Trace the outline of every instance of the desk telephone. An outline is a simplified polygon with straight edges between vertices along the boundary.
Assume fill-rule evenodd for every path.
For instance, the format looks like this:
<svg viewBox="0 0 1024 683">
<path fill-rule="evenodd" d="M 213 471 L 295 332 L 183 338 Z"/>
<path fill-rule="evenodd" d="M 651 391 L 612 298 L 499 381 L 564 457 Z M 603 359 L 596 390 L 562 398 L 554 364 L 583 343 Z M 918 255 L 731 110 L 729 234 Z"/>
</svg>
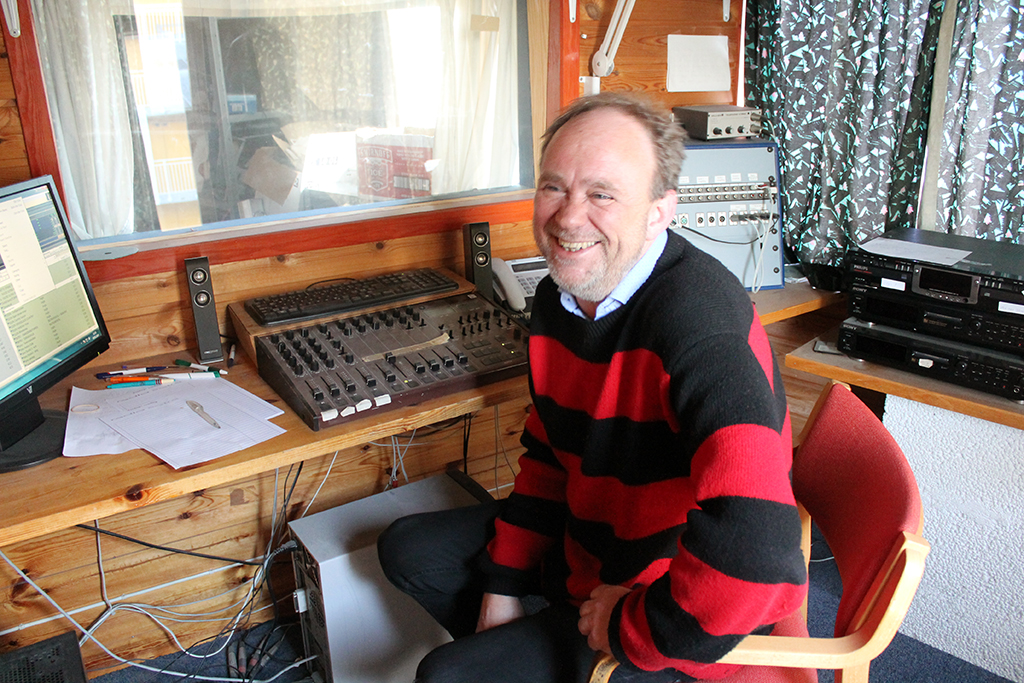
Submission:
<svg viewBox="0 0 1024 683">
<path fill-rule="evenodd" d="M 505 261 L 499 258 L 492 258 L 492 266 L 495 294 L 514 311 L 521 311 L 528 310 L 536 291 L 536 287 L 540 280 L 548 274 L 548 268 L 543 257 L 539 256 Z"/>
</svg>

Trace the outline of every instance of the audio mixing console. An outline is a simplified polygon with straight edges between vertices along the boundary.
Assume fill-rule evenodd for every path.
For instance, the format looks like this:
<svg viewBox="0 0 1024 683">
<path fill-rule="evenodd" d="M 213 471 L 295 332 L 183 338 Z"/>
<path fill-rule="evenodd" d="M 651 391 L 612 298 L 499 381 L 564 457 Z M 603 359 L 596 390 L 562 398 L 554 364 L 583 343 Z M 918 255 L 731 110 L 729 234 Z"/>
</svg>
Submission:
<svg viewBox="0 0 1024 683">
<path fill-rule="evenodd" d="M 417 403 L 421 400 L 526 373 L 527 353 L 527 334 L 521 326 L 502 311 L 472 291 L 414 304 L 404 304 L 383 310 L 314 321 L 306 326 L 265 333 L 254 338 L 255 354 L 259 374 L 313 430 L 345 423 L 357 416 Z"/>
</svg>

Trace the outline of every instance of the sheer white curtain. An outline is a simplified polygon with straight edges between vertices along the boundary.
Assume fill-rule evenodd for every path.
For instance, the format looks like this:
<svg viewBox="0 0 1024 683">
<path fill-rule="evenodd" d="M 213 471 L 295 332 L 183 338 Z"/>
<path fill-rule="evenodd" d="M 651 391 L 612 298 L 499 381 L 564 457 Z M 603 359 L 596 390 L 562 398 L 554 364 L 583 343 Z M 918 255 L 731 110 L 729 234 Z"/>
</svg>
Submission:
<svg viewBox="0 0 1024 683">
<path fill-rule="evenodd" d="M 438 194 L 519 184 L 518 91 L 516 85 L 517 67 L 517 23 L 516 0 L 441 0 L 443 45 L 451 47 L 444 53 L 441 103 L 433 154 L 439 163 L 433 174 L 433 193 Z"/>
<path fill-rule="evenodd" d="M 78 238 L 88 239 L 133 232 L 134 218 L 132 140 L 117 39 L 109 2 L 105 0 L 32 0 L 32 9 L 67 206 L 68 217 Z"/>
</svg>

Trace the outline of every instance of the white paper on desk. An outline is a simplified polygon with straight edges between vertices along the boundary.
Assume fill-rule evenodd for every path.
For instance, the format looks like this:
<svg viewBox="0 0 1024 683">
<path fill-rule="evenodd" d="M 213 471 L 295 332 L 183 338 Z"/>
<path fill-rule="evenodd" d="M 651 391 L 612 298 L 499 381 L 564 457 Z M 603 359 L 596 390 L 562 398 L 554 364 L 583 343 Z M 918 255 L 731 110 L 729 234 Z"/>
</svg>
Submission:
<svg viewBox="0 0 1024 683">
<path fill-rule="evenodd" d="M 971 251 L 929 245 L 908 241 L 878 237 L 860 245 L 862 249 L 875 254 L 913 260 L 924 261 L 941 265 L 953 265 L 970 255 Z"/>
<path fill-rule="evenodd" d="M 732 87 L 731 74 L 729 66 L 728 36 L 678 35 L 669 35 L 667 45 L 667 65 L 666 86 L 667 92 L 706 92 L 729 91 Z"/>
<path fill-rule="evenodd" d="M 109 405 L 107 399 L 111 398 L 113 392 L 106 390 L 88 390 L 73 386 L 71 396 L 62 454 L 67 457 L 78 457 L 102 454 L 118 454 L 142 447 L 131 441 L 110 427 L 100 417 L 114 409 L 120 413 L 120 409 Z"/>
<path fill-rule="evenodd" d="M 283 428 L 256 417 L 214 395 L 202 391 L 197 388 L 192 392 L 174 392 L 175 396 L 161 396 L 159 401 L 149 402 L 133 410 L 105 421 L 121 434 L 134 441 L 141 443 L 143 447 L 176 469 L 198 464 L 247 448 L 284 432 Z M 220 426 L 214 427 L 186 405 L 187 400 L 197 401 Z"/>
<path fill-rule="evenodd" d="M 73 388 L 68 428 L 65 435 L 65 455 L 78 456 L 123 452 L 136 448 L 143 448 L 166 460 L 155 448 L 165 448 L 168 442 L 179 441 L 178 447 L 169 449 L 167 453 L 175 462 L 167 462 L 176 468 L 204 461 L 250 446 L 275 436 L 284 430 L 266 421 L 284 411 L 222 378 L 216 380 L 199 382 L 183 380 L 170 385 L 94 391 Z M 226 437 L 222 434 L 216 439 L 221 445 L 216 448 L 194 449 L 195 437 L 186 430 L 167 429 L 161 413 L 190 399 L 197 401 L 212 415 L 212 406 L 216 403 L 223 405 L 224 421 L 220 430 L 215 429 L 189 410 L 190 414 L 212 430 L 222 433 L 226 422 L 230 422 L 232 437 Z M 80 404 L 95 406 L 95 410 L 79 413 L 73 409 Z M 192 450 L 192 455 L 182 458 L 181 450 Z M 235 444 L 223 453 L 229 441 Z"/>
</svg>

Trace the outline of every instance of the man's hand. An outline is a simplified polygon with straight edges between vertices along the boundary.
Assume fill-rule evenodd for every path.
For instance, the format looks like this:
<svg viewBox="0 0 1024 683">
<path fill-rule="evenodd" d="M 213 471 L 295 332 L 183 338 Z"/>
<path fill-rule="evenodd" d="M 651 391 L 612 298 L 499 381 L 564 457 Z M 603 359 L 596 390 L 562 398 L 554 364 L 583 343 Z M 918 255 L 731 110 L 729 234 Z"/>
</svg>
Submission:
<svg viewBox="0 0 1024 683">
<path fill-rule="evenodd" d="M 480 632 L 515 620 L 522 617 L 525 613 L 520 601 L 517 597 L 484 593 L 477 625 L 476 632 Z"/>
<path fill-rule="evenodd" d="M 623 596 L 630 592 L 628 588 L 603 584 L 596 587 L 592 592 L 589 599 L 580 606 L 580 619 L 578 625 L 579 631 L 587 638 L 589 646 L 595 651 L 610 652 L 608 629 L 611 613 L 614 607 Z"/>
</svg>

